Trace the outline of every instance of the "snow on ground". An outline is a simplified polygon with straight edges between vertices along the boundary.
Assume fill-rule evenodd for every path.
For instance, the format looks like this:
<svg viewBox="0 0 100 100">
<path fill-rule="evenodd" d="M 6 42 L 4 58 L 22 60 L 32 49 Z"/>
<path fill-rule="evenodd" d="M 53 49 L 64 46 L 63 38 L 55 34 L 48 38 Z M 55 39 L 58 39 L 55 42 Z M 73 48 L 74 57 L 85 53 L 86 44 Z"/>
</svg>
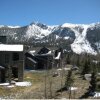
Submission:
<svg viewBox="0 0 100 100">
<path fill-rule="evenodd" d="M 61 68 L 63 69 L 60 68 L 56 70 L 59 70 L 57 71 L 66 70 L 71 70 L 71 68 Z"/>
<path fill-rule="evenodd" d="M 73 90 L 71 91 L 76 90 L 79 88 L 75 87 L 70 87 L 69 90 Z"/>
<path fill-rule="evenodd" d="M 56 70 L 60 71 L 63 69 L 60 68 Z"/>
<path fill-rule="evenodd" d="M 4 86 L 9 85 L 9 83 L 1 83 L 0 86 Z"/>
<path fill-rule="evenodd" d="M 100 92 L 95 92 L 94 98 L 95 97 L 100 97 Z"/>
<path fill-rule="evenodd" d="M 18 86 L 31 86 L 32 85 L 31 82 L 16 82 L 15 85 Z"/>
<path fill-rule="evenodd" d="M 17 86 L 27 86 L 25 87 L 33 85 L 31 83 L 31 82 L 24 81 L 26 82 L 15 82 L 15 85 L 9 85 L 9 83 L 1 83 L 0 86 L 5 86 L 9 88 L 11 88 Z"/>
<path fill-rule="evenodd" d="M 12 88 L 16 86 L 13 85 L 9 85 L 5 87 Z"/>
<path fill-rule="evenodd" d="M 65 70 L 71 70 L 71 68 L 62 68 Z"/>
</svg>

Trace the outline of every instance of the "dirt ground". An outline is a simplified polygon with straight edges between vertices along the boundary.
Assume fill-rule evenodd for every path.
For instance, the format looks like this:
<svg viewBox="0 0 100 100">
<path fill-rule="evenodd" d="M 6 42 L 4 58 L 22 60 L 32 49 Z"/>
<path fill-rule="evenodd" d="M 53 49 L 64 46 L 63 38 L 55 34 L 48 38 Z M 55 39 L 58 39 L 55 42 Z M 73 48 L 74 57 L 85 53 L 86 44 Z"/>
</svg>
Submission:
<svg viewBox="0 0 100 100">
<path fill-rule="evenodd" d="M 66 76 L 68 71 L 67 70 L 63 70 L 59 69 L 60 70 L 53 69 L 52 70 L 46 71 L 25 71 L 24 77 L 24 81 L 28 81 L 32 83 L 32 86 L 26 87 L 18 87 L 18 86 L 11 88 L 7 88 L 4 86 L 0 86 L 0 98 L 15 99 L 45 99 L 43 98 L 50 99 L 60 99 L 64 98 L 69 99 L 69 95 L 70 97 L 71 99 L 88 98 L 93 98 L 91 97 L 86 97 L 84 96 L 88 89 L 89 85 L 89 81 L 85 80 L 83 80 L 78 71 L 73 71 L 74 81 L 73 87 L 77 87 L 77 90 L 75 90 L 71 91 L 71 95 L 68 94 L 70 94 L 70 91 L 63 90 L 62 88 L 64 87 L 65 81 L 65 76 Z M 55 75 L 54 77 L 54 73 L 58 73 L 58 75 Z"/>
</svg>

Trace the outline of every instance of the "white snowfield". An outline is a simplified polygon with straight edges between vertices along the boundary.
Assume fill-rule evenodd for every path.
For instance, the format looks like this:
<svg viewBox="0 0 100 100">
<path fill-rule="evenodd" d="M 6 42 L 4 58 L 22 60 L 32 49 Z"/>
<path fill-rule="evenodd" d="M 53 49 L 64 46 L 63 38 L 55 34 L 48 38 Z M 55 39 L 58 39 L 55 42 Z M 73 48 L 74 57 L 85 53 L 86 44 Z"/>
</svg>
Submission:
<svg viewBox="0 0 100 100">
<path fill-rule="evenodd" d="M 50 34 L 53 28 L 54 27 L 48 27 L 47 29 L 43 29 L 38 26 L 34 24 L 31 25 L 30 24 L 26 33 L 26 37 L 29 38 L 33 36 L 37 38 L 38 39 L 40 39 Z M 37 32 L 37 33 L 36 34 L 36 32 Z M 35 34 L 34 35 L 34 33 L 35 33 Z"/>
<path fill-rule="evenodd" d="M 58 67 L 57 71 L 65 70 L 69 71 L 67 70 L 71 70 L 71 68 L 61 68 L 63 69 L 59 68 Z"/>
<path fill-rule="evenodd" d="M 81 34 L 76 30 L 74 29 L 72 29 L 75 33 L 76 38 L 72 44 L 71 43 L 71 48 L 74 52 L 78 54 L 85 53 L 86 52 L 91 54 L 96 55 L 97 53 L 91 46 L 87 39 L 86 38 L 87 30 L 89 27 L 89 25 L 83 25 L 83 30 Z"/>
<path fill-rule="evenodd" d="M 15 82 L 15 85 L 9 85 L 9 83 L 1 83 L 0 86 L 8 86 L 6 87 L 11 88 L 17 86 L 26 86 L 27 87 L 32 85 L 32 83 L 30 82 L 25 81 L 23 82 Z"/>
<path fill-rule="evenodd" d="M 67 27 L 74 28 L 82 24 L 75 24 L 69 23 L 65 23 L 61 26 L 63 27 Z"/>
<path fill-rule="evenodd" d="M 47 36 L 47 39 L 49 35 L 53 33 L 51 32 L 56 32 L 54 31 L 59 29 L 59 27 L 64 28 L 68 28 L 75 33 L 75 39 L 71 45 L 71 47 L 72 51 L 78 54 L 85 53 L 89 53 L 95 55 L 97 54 L 97 51 L 96 51 L 92 48 L 90 43 L 89 42 L 86 37 L 88 28 L 92 29 L 91 30 L 95 28 L 99 28 L 100 26 L 100 22 L 89 24 L 79 24 L 65 23 L 61 25 L 54 25 L 50 26 L 42 24 L 47 27 L 42 27 L 41 25 L 41 27 L 37 24 L 39 24 L 38 22 L 33 24 L 32 24 L 28 26 L 27 25 L 27 30 L 25 35 L 24 36 L 27 40 L 34 37 L 37 41 L 35 42 L 38 43 L 38 39 L 42 39 Z M 58 36 L 56 33 L 55 36 L 56 40 L 61 38 L 61 32 L 58 32 Z M 95 45 L 96 45 L 99 52 L 100 52 L 100 42 L 96 42 Z M 18 28 L 21 26 L 8 26 L 6 27 L 13 28 Z M 65 35 L 64 39 L 66 40 L 70 39 L 70 36 Z M 46 40 L 41 41 L 41 43 L 49 42 L 48 41 L 48 39 Z M 15 39 L 16 40 L 19 38 L 15 35 L 18 33 L 14 33 Z M 0 28 L 5 27 L 4 25 L 0 25 Z M 80 30 L 81 28 L 81 32 Z M 67 34 L 66 32 L 65 34 Z M 58 43 L 57 44 L 58 46 Z"/>
<path fill-rule="evenodd" d="M 71 29 L 75 34 L 75 38 L 76 37 L 74 41 L 71 45 L 71 49 L 74 50 L 72 51 L 78 54 L 85 53 L 89 53 L 94 55 L 98 54 L 97 53 L 91 46 L 89 42 L 86 38 L 87 30 L 89 28 L 91 28 L 95 26 L 95 23 L 89 24 L 88 25 L 82 24 L 76 24 L 66 23 L 61 26 L 63 27 L 67 27 Z M 77 28 L 80 27 L 83 29 L 82 33 L 80 33 L 78 29 L 74 29 L 77 27 Z"/>
<path fill-rule="evenodd" d="M 4 44 L 0 44 L 0 51 L 23 51 L 24 47 L 23 45 L 14 45 Z"/>
</svg>

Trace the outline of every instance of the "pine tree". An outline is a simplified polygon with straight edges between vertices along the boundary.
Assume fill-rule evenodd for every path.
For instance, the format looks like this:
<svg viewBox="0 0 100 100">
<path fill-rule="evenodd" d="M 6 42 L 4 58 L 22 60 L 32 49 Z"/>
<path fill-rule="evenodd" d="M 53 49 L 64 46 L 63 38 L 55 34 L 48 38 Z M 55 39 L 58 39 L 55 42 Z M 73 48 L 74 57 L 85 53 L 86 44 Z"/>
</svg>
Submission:
<svg viewBox="0 0 100 100">
<path fill-rule="evenodd" d="M 77 59 L 76 65 L 79 67 L 80 67 L 80 63 L 79 56 L 78 54 Z"/>
<path fill-rule="evenodd" d="M 96 74 L 97 73 L 93 72 L 91 77 L 90 86 L 91 84 L 90 91 L 93 92 L 96 90 L 96 82 L 97 84 L 96 79 Z"/>
<path fill-rule="evenodd" d="M 67 62 L 67 64 L 70 64 L 70 54 L 68 54 L 66 58 Z"/>
<path fill-rule="evenodd" d="M 70 70 L 69 69 L 68 74 L 66 78 L 65 85 L 66 89 L 69 89 L 72 85 L 74 81 L 72 75 L 72 70 Z"/>
<path fill-rule="evenodd" d="M 87 74 L 91 72 L 91 66 L 89 58 L 87 61 L 86 59 L 84 66 L 83 65 L 82 75 Z"/>
</svg>

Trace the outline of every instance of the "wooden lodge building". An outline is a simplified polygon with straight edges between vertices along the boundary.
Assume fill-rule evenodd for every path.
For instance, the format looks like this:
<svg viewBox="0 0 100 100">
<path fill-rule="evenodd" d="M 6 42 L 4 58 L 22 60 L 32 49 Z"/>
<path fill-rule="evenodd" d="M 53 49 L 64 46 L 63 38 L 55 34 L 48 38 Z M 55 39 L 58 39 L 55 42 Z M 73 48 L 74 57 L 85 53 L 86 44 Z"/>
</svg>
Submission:
<svg viewBox="0 0 100 100">
<path fill-rule="evenodd" d="M 34 54 L 32 51 L 28 52 L 25 53 L 25 68 L 28 69 L 35 69 L 33 70 L 38 69 L 46 69 L 52 67 L 53 57 L 53 55 L 52 55 L 50 50 L 48 48 L 44 47 L 42 48 L 38 51 L 36 52 L 35 50 Z"/>
<path fill-rule="evenodd" d="M 20 81 L 23 81 L 23 77 L 24 65 L 24 59 L 23 48 L 24 50 L 23 45 L 16 45 L 4 44 L 0 44 L 0 82 L 8 82 L 10 76 L 12 80 L 13 77 L 13 79 L 17 78 L 19 82 Z"/>
<path fill-rule="evenodd" d="M 60 67 L 61 58 L 61 54 L 62 54 L 60 49 L 54 51 L 54 52 L 51 50 L 45 47 L 44 47 L 42 48 L 38 51 L 38 52 L 33 50 L 33 51 L 26 52 L 25 55 L 25 69 L 29 69 L 33 70 L 40 69 L 49 69 L 55 66 L 56 67 Z"/>
</svg>

